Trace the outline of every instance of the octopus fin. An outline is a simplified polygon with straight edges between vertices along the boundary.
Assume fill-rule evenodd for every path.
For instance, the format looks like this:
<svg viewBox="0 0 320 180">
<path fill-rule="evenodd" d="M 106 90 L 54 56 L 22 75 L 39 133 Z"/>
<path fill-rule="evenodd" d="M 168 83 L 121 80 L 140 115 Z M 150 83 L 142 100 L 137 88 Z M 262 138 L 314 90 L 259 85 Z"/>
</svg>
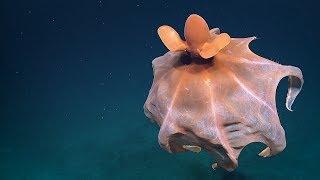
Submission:
<svg viewBox="0 0 320 180">
<path fill-rule="evenodd" d="M 210 38 L 210 34 L 208 25 L 204 19 L 200 16 L 195 14 L 191 14 L 187 19 L 185 23 L 184 34 L 186 41 L 189 47 L 194 50 L 201 48 L 205 42 L 207 42 Z"/>
<path fill-rule="evenodd" d="M 187 46 L 185 42 L 181 39 L 179 35 L 172 27 L 165 25 L 164 25 L 158 28 L 158 34 L 160 38 L 166 47 L 171 51 L 182 51 L 187 49 Z"/>
<path fill-rule="evenodd" d="M 205 43 L 201 48 L 199 53 L 201 57 L 205 58 L 206 59 L 210 58 L 216 55 L 218 52 L 229 44 L 231 40 L 230 36 L 226 33 L 222 33 L 222 34 L 217 35 L 214 39 L 210 41 Z"/>
</svg>

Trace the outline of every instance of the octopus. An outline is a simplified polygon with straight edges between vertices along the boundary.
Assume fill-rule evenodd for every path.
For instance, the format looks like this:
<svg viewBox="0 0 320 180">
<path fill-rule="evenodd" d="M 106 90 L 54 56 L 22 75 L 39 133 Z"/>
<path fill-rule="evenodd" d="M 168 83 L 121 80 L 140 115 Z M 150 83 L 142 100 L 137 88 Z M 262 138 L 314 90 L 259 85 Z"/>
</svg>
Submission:
<svg viewBox="0 0 320 180">
<path fill-rule="evenodd" d="M 267 147 L 257 155 L 264 157 L 270 157 L 284 150 L 286 143 L 285 133 L 278 116 L 275 96 L 278 84 L 282 78 L 287 77 L 289 82 L 286 100 L 286 108 L 291 111 L 291 107 L 296 97 L 302 89 L 303 77 L 301 70 L 297 67 L 280 64 L 257 55 L 250 50 L 249 45 L 257 37 L 239 38 L 232 38 L 226 33 L 221 33 L 218 28 L 209 29 L 205 20 L 200 15 L 192 14 L 186 20 L 184 30 L 184 41 L 172 27 L 165 25 L 158 28 L 158 35 L 169 51 L 162 56 L 155 58 L 152 63 L 154 77 L 151 88 L 144 106 L 144 112 L 147 117 L 160 126 L 158 141 L 161 147 L 171 153 L 175 153 L 189 151 L 197 153 L 203 150 L 215 159 L 212 165 L 213 169 L 219 167 L 232 171 L 238 167 L 238 157 L 246 145 L 255 142 L 263 143 Z"/>
</svg>

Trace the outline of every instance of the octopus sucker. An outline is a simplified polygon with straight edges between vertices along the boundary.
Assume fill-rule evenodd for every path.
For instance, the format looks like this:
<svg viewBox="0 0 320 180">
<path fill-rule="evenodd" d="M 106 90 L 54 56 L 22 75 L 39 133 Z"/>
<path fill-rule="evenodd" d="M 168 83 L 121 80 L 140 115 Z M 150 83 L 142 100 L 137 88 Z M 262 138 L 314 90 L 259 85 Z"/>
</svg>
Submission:
<svg viewBox="0 0 320 180">
<path fill-rule="evenodd" d="M 184 30 L 184 38 L 181 38 L 175 29 L 167 25 L 160 26 L 157 31 L 161 41 L 169 51 L 163 55 L 154 59 L 152 63 L 154 78 L 150 91 L 144 106 L 144 111 L 147 117 L 156 122 L 160 127 L 158 138 L 159 144 L 167 151 L 173 153 L 190 151 L 197 153 L 204 151 L 210 154 L 214 159 L 212 169 L 219 167 L 231 171 L 238 167 L 238 158 L 242 150 L 250 143 L 257 142 L 264 143 L 267 147 L 257 155 L 264 157 L 269 157 L 281 152 L 286 146 L 285 132 L 280 122 L 276 107 L 276 92 L 278 84 L 282 78 L 287 77 L 289 82 L 286 100 L 286 108 L 292 112 L 292 104 L 301 90 L 304 82 L 301 70 L 293 66 L 283 65 L 257 55 L 249 49 L 249 44 L 257 37 L 233 38 L 228 33 L 220 32 L 219 28 L 210 28 L 204 18 L 193 13 L 186 20 Z"/>
</svg>

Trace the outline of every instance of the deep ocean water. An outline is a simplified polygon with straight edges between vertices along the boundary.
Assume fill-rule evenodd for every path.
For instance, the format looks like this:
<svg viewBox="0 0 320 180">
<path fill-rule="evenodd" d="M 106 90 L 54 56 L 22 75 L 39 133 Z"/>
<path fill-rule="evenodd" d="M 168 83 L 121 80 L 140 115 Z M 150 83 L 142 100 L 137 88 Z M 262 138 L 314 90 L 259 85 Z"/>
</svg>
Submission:
<svg viewBox="0 0 320 180">
<path fill-rule="evenodd" d="M 317 5 L 310 0 L 302 1 L 267 1 L 263 2 L 249 1 L 208 2 L 164 1 L 109 1 L 105 0 L 83 1 L 51 1 L 45 0 L 15 1 L 3 0 L 1 4 L 2 31 L 1 35 L 0 88 L 0 180 L 8 180 L 97 179 L 234 179 L 319 179 L 318 166 L 320 146 L 318 129 L 320 124 L 319 98 L 318 93 L 319 85 L 317 78 L 320 65 L 318 58 L 319 48 L 319 25 L 317 21 L 320 17 Z M 156 31 L 159 26 L 165 24 L 173 26 L 182 34 L 185 19 L 192 13 L 197 13 L 206 19 L 211 28 L 217 27 L 235 37 L 257 36 L 259 38 L 251 44 L 251 49 L 258 54 L 283 64 L 297 66 L 302 70 L 305 82 L 303 89 L 293 105 L 293 112 L 286 111 L 284 104 L 288 79 L 282 79 L 277 92 L 277 106 L 282 125 L 286 131 L 287 147 L 283 152 L 271 158 L 263 159 L 256 154 L 265 147 L 260 144 L 250 144 L 240 155 L 238 168 L 231 173 L 222 169 L 212 170 L 210 166 L 213 161 L 204 151 L 199 154 L 188 153 L 178 154 L 170 154 L 159 147 L 157 139 L 159 127 L 147 119 L 143 112 L 143 105 L 151 85 L 153 76 L 151 62 L 154 58 L 162 55 L 167 51 L 158 37 Z"/>
</svg>

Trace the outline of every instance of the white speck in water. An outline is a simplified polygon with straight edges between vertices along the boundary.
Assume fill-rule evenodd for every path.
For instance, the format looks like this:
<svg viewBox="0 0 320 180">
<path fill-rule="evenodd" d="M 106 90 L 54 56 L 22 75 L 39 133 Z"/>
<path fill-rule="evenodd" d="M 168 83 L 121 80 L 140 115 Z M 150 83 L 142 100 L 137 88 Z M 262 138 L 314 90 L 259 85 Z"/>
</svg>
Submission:
<svg viewBox="0 0 320 180">
<path fill-rule="evenodd" d="M 109 72 L 107 76 L 107 79 L 111 79 L 112 77 L 112 72 Z"/>
</svg>

